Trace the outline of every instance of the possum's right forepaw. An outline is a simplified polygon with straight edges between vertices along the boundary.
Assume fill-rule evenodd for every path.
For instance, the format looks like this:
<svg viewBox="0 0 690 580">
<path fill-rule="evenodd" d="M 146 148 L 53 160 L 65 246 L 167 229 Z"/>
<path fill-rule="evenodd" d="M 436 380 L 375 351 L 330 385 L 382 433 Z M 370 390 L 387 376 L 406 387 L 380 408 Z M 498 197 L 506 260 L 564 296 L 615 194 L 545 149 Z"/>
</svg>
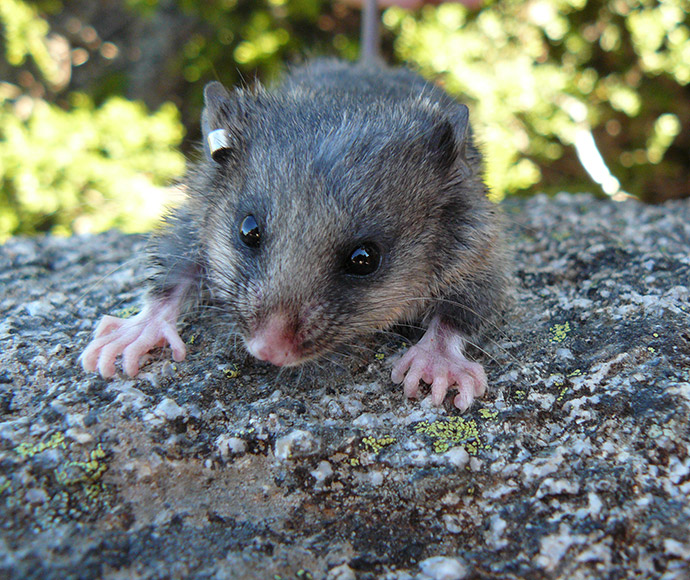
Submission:
<svg viewBox="0 0 690 580">
<path fill-rule="evenodd" d="M 122 368 L 128 376 L 135 376 L 139 371 L 140 359 L 152 349 L 167 344 L 171 345 L 174 360 L 183 361 L 186 355 L 186 348 L 176 329 L 177 308 L 172 308 L 173 304 L 159 303 L 146 306 L 141 312 L 132 318 L 122 319 L 111 316 L 104 316 L 96 329 L 95 336 L 80 357 L 82 367 L 87 371 L 98 371 L 105 379 L 112 376 L 116 373 L 115 360 L 121 353 L 123 358 Z"/>
</svg>

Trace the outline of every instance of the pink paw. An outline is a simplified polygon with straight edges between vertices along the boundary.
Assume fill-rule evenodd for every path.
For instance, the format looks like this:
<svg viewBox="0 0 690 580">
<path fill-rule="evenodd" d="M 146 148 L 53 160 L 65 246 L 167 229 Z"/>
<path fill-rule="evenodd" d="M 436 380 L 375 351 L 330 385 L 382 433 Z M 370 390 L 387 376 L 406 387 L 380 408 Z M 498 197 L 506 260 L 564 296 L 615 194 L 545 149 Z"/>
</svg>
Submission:
<svg viewBox="0 0 690 580">
<path fill-rule="evenodd" d="M 411 347 L 399 361 L 394 365 L 391 376 L 394 383 L 404 383 L 405 397 L 414 398 L 418 396 L 420 379 L 430 385 L 432 402 L 436 406 L 441 405 L 449 389 L 454 386 L 458 392 L 454 399 L 454 405 L 463 412 L 468 408 L 475 398 L 484 394 L 487 386 L 487 379 L 482 366 L 466 359 L 464 355 L 465 341 L 459 334 L 445 327 L 434 318 L 425 334 L 417 345 Z"/>
<path fill-rule="evenodd" d="M 177 305 L 164 302 L 148 304 L 139 314 L 131 318 L 123 319 L 105 315 L 96 329 L 95 336 L 80 357 L 82 367 L 87 371 L 93 371 L 97 369 L 104 378 L 112 377 L 116 373 L 115 360 L 121 353 L 123 357 L 123 370 L 129 376 L 135 376 L 139 371 L 139 364 L 141 357 L 156 347 L 168 344 L 172 347 L 174 361 L 183 361 L 186 355 L 186 348 L 176 329 L 176 322 L 178 311 Z"/>
</svg>

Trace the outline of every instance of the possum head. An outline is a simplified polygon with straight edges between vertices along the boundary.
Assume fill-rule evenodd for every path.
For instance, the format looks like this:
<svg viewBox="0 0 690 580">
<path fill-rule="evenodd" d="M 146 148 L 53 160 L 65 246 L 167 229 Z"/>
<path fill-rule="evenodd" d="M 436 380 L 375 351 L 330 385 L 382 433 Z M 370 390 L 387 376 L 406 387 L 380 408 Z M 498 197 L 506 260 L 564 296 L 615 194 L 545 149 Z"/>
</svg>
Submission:
<svg viewBox="0 0 690 580">
<path fill-rule="evenodd" d="M 462 283 L 463 256 L 472 259 L 472 217 L 477 211 L 473 184 L 477 181 L 467 160 L 468 118 L 465 106 L 442 107 L 419 98 L 390 102 L 383 99 L 364 104 L 353 98 L 334 99 L 314 91 L 269 93 L 261 89 L 228 91 L 214 82 L 205 89 L 206 105 L 202 121 L 209 174 L 205 239 L 209 280 L 215 298 L 226 306 L 252 355 L 280 366 L 295 365 L 356 342 L 356 338 L 399 323 L 422 319 L 435 299 L 443 295 L 447 268 L 460 272 L 456 278 Z"/>
</svg>

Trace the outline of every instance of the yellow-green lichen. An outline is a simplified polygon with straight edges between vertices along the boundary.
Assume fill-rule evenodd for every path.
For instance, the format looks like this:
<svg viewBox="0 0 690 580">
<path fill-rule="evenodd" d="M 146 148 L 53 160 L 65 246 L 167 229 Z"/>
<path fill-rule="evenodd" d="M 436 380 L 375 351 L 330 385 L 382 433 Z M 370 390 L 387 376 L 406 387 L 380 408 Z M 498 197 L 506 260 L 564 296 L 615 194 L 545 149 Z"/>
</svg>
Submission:
<svg viewBox="0 0 690 580">
<path fill-rule="evenodd" d="M 227 368 L 223 371 L 226 377 L 232 379 L 238 378 L 240 376 L 240 372 L 239 368 L 237 364 L 233 363 Z"/>
<path fill-rule="evenodd" d="M 121 309 L 115 312 L 115 316 L 125 319 L 134 316 L 140 312 L 140 308 L 137 306 L 130 306 Z"/>
<path fill-rule="evenodd" d="M 553 384 L 558 390 L 557 402 L 562 402 L 563 399 L 569 388 L 566 385 L 565 380 L 559 377 L 560 378 L 553 380 Z M 577 370 L 567 376 L 571 377 L 573 376 L 577 376 L 582 373 L 578 370 Z"/>
<path fill-rule="evenodd" d="M 577 369 L 566 375 L 570 378 L 580 376 L 583 374 L 581 370 L 579 369 Z"/>
<path fill-rule="evenodd" d="M 314 576 L 308 570 L 300 569 L 295 573 L 294 578 L 297 580 L 313 580 Z M 288 580 L 288 578 L 283 576 L 279 574 L 274 574 L 271 580 Z"/>
<path fill-rule="evenodd" d="M 557 241 L 563 241 L 570 238 L 572 235 L 572 233 L 568 231 L 564 231 L 566 232 L 556 232 L 552 234 L 552 237 Z"/>
<path fill-rule="evenodd" d="M 381 353 L 376 353 L 375 355 L 375 359 L 378 361 L 383 361 L 385 358 L 385 354 Z"/>
<path fill-rule="evenodd" d="M 569 322 L 564 323 L 566 324 L 556 324 L 549 328 L 552 336 L 549 340 L 552 343 L 562 343 L 567 337 L 567 335 L 572 329 Z"/>
<path fill-rule="evenodd" d="M 479 431 L 475 420 L 466 420 L 460 417 L 452 417 L 446 420 L 439 420 L 431 422 L 424 421 L 416 425 L 414 428 L 417 433 L 427 435 L 433 439 L 433 448 L 435 453 L 443 453 L 454 446 L 462 443 L 469 454 L 475 455 L 482 449 L 486 447 L 481 441 Z"/>
<path fill-rule="evenodd" d="M 57 468 L 55 473 L 57 482 L 62 485 L 71 485 L 79 483 L 84 483 L 88 484 L 98 482 L 107 469 L 107 464 L 102 461 L 107 456 L 100 443 L 89 455 L 89 461 L 70 461 Z"/>
<path fill-rule="evenodd" d="M 484 419 L 488 420 L 490 419 L 494 419 L 498 416 L 499 412 L 495 410 L 491 410 L 484 408 L 478 411 L 479 415 Z"/>
<path fill-rule="evenodd" d="M 376 438 L 372 436 L 362 438 L 362 443 L 365 448 L 375 454 L 377 454 L 385 447 L 391 445 L 397 441 L 394 437 L 386 437 Z"/>
<path fill-rule="evenodd" d="M 100 443 L 89 454 L 85 461 L 69 460 L 65 457 L 47 479 L 43 480 L 43 484 L 51 499 L 35 515 L 35 523 L 44 530 L 54 522 L 66 519 L 92 519 L 103 509 L 107 509 L 112 495 L 112 490 L 102 482 L 102 478 L 108 467 L 105 460 L 107 455 Z M 64 449 L 68 454 L 79 449 L 67 444 L 64 433 L 59 432 L 53 434 L 47 441 L 36 443 L 23 443 L 15 448 L 15 452 L 24 459 L 29 461 L 36 455 L 48 449 Z M 0 493 L 10 490 L 10 496 L 5 495 L 5 505 L 24 506 L 23 502 L 18 502 L 14 489 L 16 484 L 11 476 L 1 487 Z M 20 485 L 16 492 L 22 491 Z"/>
<path fill-rule="evenodd" d="M 59 432 L 52 435 L 50 439 L 46 442 L 41 442 L 36 444 L 22 443 L 15 448 L 15 452 L 25 459 L 31 457 L 48 449 L 62 448 L 66 448 L 65 438 L 64 433 Z"/>
</svg>

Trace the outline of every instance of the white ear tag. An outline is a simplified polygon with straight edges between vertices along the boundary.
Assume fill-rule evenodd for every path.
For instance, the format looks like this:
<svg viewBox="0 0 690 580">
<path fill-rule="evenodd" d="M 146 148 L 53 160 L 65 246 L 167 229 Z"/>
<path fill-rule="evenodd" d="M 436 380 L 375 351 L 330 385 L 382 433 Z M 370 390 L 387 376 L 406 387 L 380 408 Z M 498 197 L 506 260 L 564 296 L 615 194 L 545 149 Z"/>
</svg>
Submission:
<svg viewBox="0 0 690 580">
<path fill-rule="evenodd" d="M 207 139 L 208 144 L 211 156 L 215 162 L 220 162 L 221 160 L 223 151 L 231 149 L 230 141 L 229 141 L 227 133 L 224 129 L 219 129 L 212 131 L 208 134 Z"/>
</svg>

